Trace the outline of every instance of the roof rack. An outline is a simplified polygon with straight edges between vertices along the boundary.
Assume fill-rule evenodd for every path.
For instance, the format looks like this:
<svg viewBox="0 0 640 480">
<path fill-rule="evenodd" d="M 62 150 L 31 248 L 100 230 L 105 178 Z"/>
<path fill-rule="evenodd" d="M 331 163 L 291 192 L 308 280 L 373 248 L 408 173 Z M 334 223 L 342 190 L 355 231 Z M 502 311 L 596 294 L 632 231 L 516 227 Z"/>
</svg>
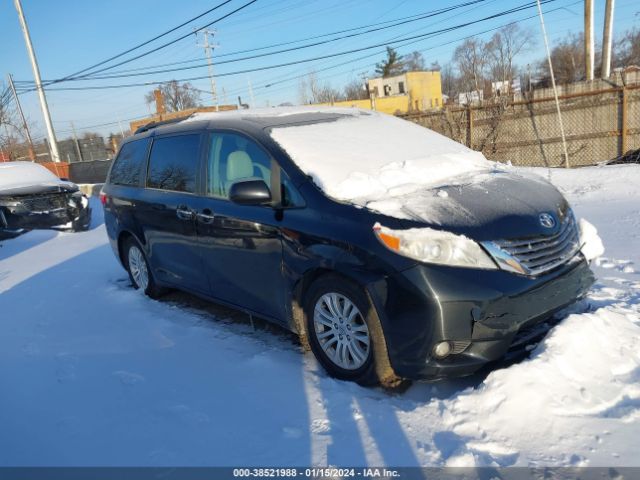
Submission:
<svg viewBox="0 0 640 480">
<path fill-rule="evenodd" d="M 160 121 L 153 121 L 142 126 L 137 128 L 134 134 L 142 133 L 154 128 L 165 125 L 171 124 L 178 123 L 190 117 L 192 115 L 188 115 L 190 116 L 171 119 Z"/>
</svg>

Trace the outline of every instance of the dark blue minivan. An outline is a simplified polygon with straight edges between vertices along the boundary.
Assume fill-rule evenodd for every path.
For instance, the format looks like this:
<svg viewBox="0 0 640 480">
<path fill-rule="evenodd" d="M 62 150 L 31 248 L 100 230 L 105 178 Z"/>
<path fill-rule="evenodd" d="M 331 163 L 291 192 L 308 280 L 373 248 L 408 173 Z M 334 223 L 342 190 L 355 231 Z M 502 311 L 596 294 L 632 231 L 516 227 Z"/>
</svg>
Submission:
<svg viewBox="0 0 640 480">
<path fill-rule="evenodd" d="M 483 181 L 444 182 L 409 193 L 414 204 L 424 205 L 422 217 L 403 207 L 396 213 L 384 210 L 387 193 L 379 195 L 377 204 L 342 199 L 327 193 L 335 180 L 315 174 L 322 171 L 321 145 L 340 141 L 342 150 L 356 149 L 367 128 L 349 133 L 358 123 L 348 114 L 330 109 L 290 113 L 224 113 L 143 127 L 122 144 L 101 194 L 107 232 L 115 254 L 129 274 L 134 287 L 155 298 L 168 289 L 179 289 L 262 317 L 296 332 L 332 376 L 367 384 L 396 385 L 401 379 L 432 379 L 470 374 L 517 347 L 534 327 L 586 294 L 594 279 L 581 249 L 583 243 L 572 210 L 561 194 L 548 182 L 511 172 L 485 172 Z M 339 158 L 332 152 L 333 174 L 355 178 L 349 157 Z M 316 160 L 300 162 L 292 153 L 312 142 Z M 284 128 L 297 135 L 291 150 L 273 132 Z M 395 118 L 399 129 L 417 129 L 414 135 L 436 135 L 428 130 Z M 411 145 L 397 145 L 398 157 Z M 305 144 L 304 131 L 314 134 Z M 425 212 L 439 211 L 428 219 Z M 424 139 L 428 150 L 432 137 Z"/>
</svg>

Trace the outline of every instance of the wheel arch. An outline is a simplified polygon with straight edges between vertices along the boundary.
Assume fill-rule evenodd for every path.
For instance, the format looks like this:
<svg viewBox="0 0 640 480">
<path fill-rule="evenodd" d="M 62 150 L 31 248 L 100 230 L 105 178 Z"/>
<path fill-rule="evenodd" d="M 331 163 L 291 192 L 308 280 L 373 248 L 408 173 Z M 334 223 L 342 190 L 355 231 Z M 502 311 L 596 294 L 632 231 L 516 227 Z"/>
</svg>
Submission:
<svg viewBox="0 0 640 480">
<path fill-rule="evenodd" d="M 336 276 L 362 290 L 371 305 L 372 313 L 375 317 L 372 330 L 375 347 L 378 353 L 375 359 L 375 370 L 378 381 L 386 388 L 394 388 L 401 384 L 403 380 L 397 376 L 390 362 L 386 338 L 380 320 L 377 303 L 374 299 L 381 285 L 384 281 L 384 277 L 377 278 L 349 269 L 335 269 L 324 267 L 317 267 L 306 272 L 296 283 L 292 292 L 292 308 L 294 328 L 304 349 L 308 351 L 311 350 L 306 325 L 304 308 L 307 292 L 313 283 L 326 276 Z"/>
<path fill-rule="evenodd" d="M 292 320 L 291 330 L 299 336 L 302 344 L 305 349 L 309 348 L 304 318 L 304 311 L 306 295 L 312 284 L 322 277 L 329 275 L 339 277 L 348 282 L 363 290 L 368 297 L 371 298 L 371 293 L 368 287 L 375 279 L 363 272 L 358 272 L 351 268 L 335 265 L 320 265 L 309 269 L 302 274 L 292 286 L 290 300 L 291 306 Z"/>
<path fill-rule="evenodd" d="M 124 257 L 124 253 L 123 249 L 125 244 L 128 239 L 132 238 L 136 241 L 142 246 L 146 244 L 140 240 L 137 235 L 136 235 L 129 230 L 122 230 L 118 235 L 117 243 L 118 255 L 120 261 L 122 265 L 126 267 L 126 262 Z"/>
</svg>

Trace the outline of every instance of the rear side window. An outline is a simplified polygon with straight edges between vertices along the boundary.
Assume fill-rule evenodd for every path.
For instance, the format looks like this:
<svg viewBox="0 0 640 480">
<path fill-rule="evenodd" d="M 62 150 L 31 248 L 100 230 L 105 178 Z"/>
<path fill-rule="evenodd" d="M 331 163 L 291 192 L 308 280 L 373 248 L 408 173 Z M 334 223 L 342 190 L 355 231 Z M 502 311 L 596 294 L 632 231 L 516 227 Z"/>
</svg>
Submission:
<svg viewBox="0 0 640 480">
<path fill-rule="evenodd" d="M 153 143 L 150 156 L 147 180 L 147 187 L 189 193 L 195 193 L 196 187 L 196 173 L 198 165 L 200 134 L 189 134 L 160 138 L 156 138 Z"/>
<path fill-rule="evenodd" d="M 150 139 L 146 138 L 129 142 L 123 145 L 112 167 L 110 175 L 110 183 L 118 185 L 133 186 L 139 186 L 141 175 L 143 171 L 143 166 L 146 162 L 147 151 Z"/>
</svg>

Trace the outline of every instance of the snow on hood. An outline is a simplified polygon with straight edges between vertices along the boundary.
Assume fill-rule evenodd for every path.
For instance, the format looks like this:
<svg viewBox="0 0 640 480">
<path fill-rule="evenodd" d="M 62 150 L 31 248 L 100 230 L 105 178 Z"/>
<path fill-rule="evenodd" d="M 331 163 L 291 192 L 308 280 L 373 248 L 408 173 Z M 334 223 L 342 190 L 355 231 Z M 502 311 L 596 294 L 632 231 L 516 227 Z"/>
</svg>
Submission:
<svg viewBox="0 0 640 480">
<path fill-rule="evenodd" d="M 0 163 L 0 190 L 10 190 L 37 185 L 49 185 L 53 186 L 67 183 L 63 182 L 46 168 L 36 163 L 18 161 L 12 162 Z"/>
<path fill-rule="evenodd" d="M 452 177 L 490 171 L 493 166 L 482 154 L 419 125 L 385 114 L 354 109 L 346 109 L 348 114 L 338 120 L 301 125 L 286 125 L 272 128 L 271 135 L 305 173 L 311 176 L 316 184 L 328 195 L 337 200 L 350 202 L 363 207 L 371 207 L 388 215 L 400 218 L 409 218 L 402 208 L 405 202 L 394 202 L 390 200 L 410 197 L 414 193 L 441 184 Z"/>
</svg>

